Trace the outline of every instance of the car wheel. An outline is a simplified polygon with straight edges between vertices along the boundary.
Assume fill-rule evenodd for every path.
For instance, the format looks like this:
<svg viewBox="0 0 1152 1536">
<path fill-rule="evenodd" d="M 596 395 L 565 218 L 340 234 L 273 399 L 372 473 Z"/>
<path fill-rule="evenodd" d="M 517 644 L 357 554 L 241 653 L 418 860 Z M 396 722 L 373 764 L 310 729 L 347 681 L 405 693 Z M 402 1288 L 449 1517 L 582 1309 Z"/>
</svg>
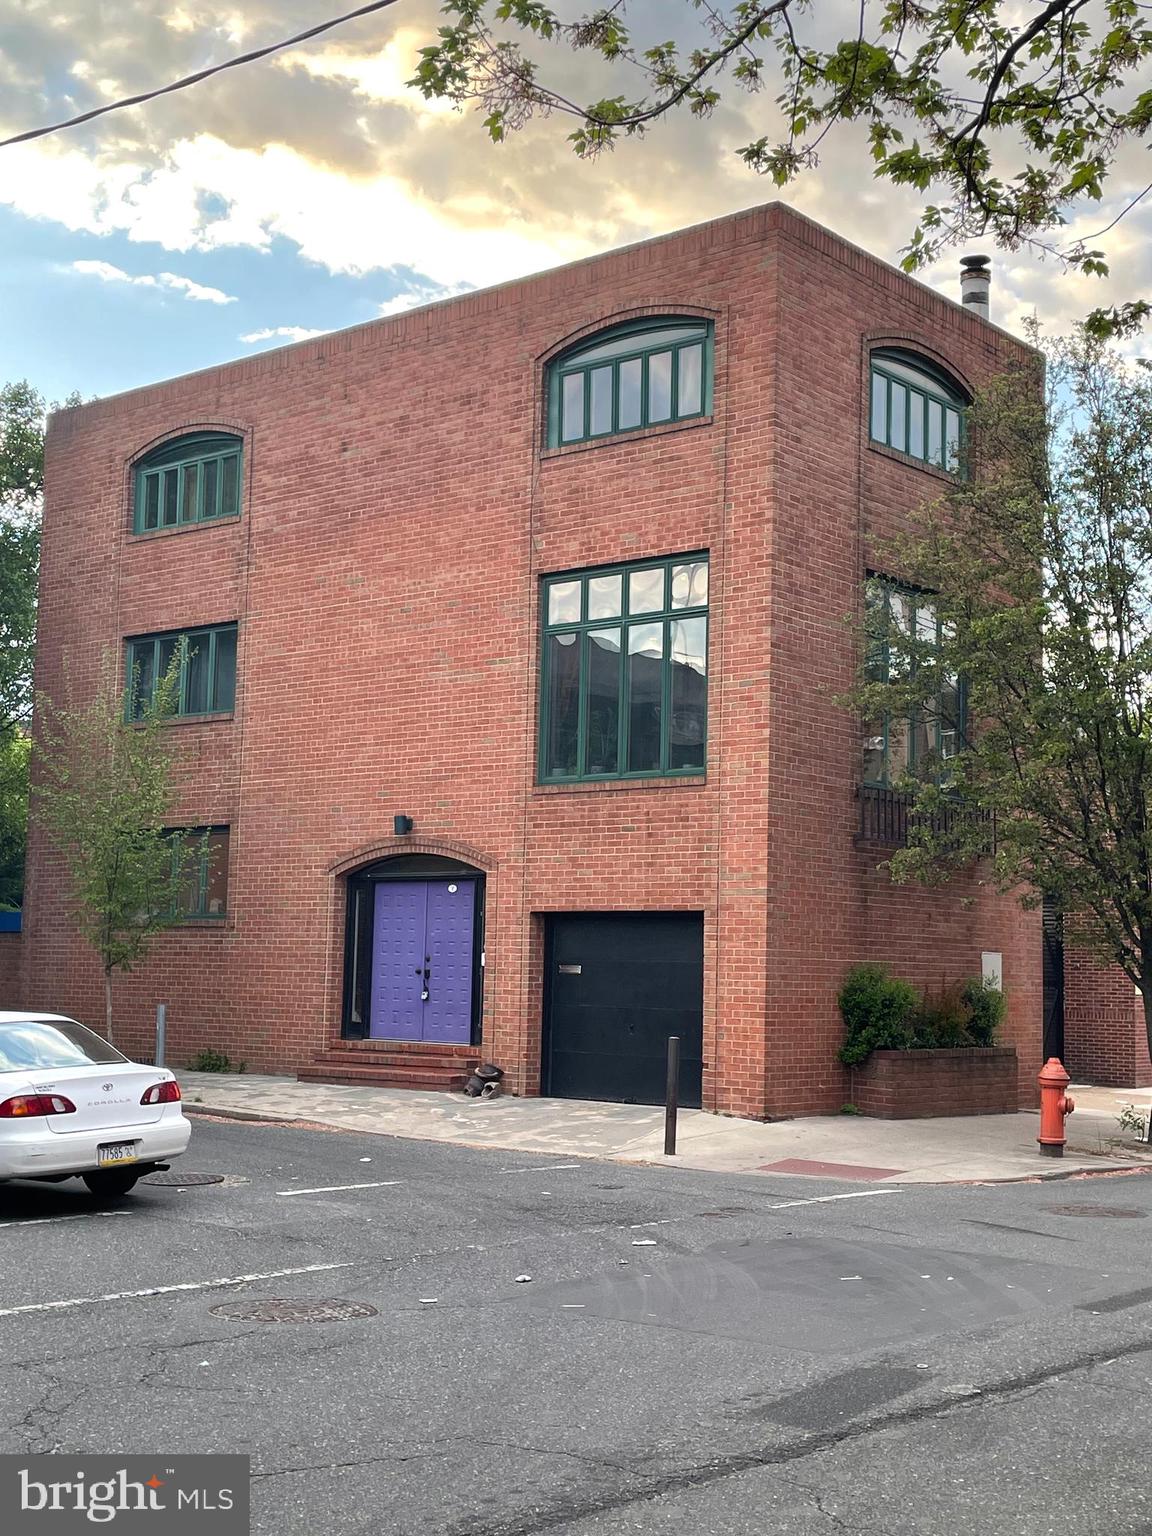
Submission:
<svg viewBox="0 0 1152 1536">
<path fill-rule="evenodd" d="M 81 1176 L 92 1194 L 101 1198 L 113 1198 L 125 1195 L 133 1189 L 140 1176 L 138 1171 L 113 1169 L 95 1171 Z"/>
</svg>

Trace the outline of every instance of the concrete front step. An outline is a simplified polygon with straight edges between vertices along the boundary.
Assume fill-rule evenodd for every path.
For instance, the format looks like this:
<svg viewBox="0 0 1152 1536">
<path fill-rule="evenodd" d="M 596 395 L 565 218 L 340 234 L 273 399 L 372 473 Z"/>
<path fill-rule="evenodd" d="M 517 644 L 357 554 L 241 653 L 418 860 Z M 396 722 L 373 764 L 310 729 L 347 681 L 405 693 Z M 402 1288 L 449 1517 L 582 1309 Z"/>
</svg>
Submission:
<svg viewBox="0 0 1152 1536">
<path fill-rule="evenodd" d="M 373 1050 L 358 1052 L 323 1052 L 314 1059 L 312 1065 L 341 1070 L 366 1068 L 407 1070 L 416 1069 L 434 1072 L 464 1073 L 482 1058 L 477 1050 L 465 1056 L 429 1056 L 385 1050 Z"/>
<path fill-rule="evenodd" d="M 458 1058 L 470 1061 L 480 1059 L 481 1047 L 471 1045 L 380 1039 L 344 1040 L 333 1040 L 320 1055 L 325 1059 L 338 1056 L 357 1057 L 382 1053 L 424 1059 Z"/>
<path fill-rule="evenodd" d="M 467 1075 L 462 1062 L 440 1065 L 430 1061 L 424 1064 L 412 1062 L 404 1065 L 346 1064 L 341 1061 L 318 1061 L 297 1071 L 297 1080 L 304 1082 L 456 1092 L 463 1090 Z"/>
<path fill-rule="evenodd" d="M 334 1072 L 357 1072 L 362 1068 L 371 1068 L 375 1071 L 422 1072 L 463 1072 L 466 1078 L 469 1070 L 479 1061 L 479 1056 L 474 1053 L 468 1057 L 417 1057 L 413 1055 L 402 1055 L 397 1051 L 380 1051 L 364 1052 L 364 1055 L 338 1054 L 334 1051 L 313 1058 L 311 1065 L 329 1067 Z"/>
</svg>

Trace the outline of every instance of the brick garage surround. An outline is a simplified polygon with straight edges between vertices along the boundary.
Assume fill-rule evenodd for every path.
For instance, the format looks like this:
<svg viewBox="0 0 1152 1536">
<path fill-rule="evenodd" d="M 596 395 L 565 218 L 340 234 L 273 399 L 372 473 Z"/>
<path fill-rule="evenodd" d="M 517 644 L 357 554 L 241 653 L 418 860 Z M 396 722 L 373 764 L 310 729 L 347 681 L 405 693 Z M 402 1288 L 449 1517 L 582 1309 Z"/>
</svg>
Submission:
<svg viewBox="0 0 1152 1536">
<path fill-rule="evenodd" d="M 339 1028 L 345 873 L 370 851 L 388 850 L 394 813 L 413 816 L 412 848 L 471 851 L 488 884 L 483 1046 L 520 1092 L 538 1092 L 543 922 L 550 911 L 702 910 L 705 929 L 705 1104 L 741 1116 L 829 1112 L 846 1100 L 835 990 L 850 964 L 878 959 L 922 986 L 979 974 L 981 950 L 1001 951 L 1023 1101 L 1032 1096 L 1040 1049 L 1040 921 L 971 876 L 942 892 L 894 888 L 879 866 L 885 850 L 855 845 L 859 727 L 831 701 L 853 675 L 853 645 L 842 615 L 857 609 L 873 545 L 940 484 L 935 475 L 867 444 L 867 346 L 881 339 L 921 349 L 975 384 L 1024 350 L 1009 336 L 776 203 L 543 275 L 60 413 L 49 428 L 38 688 L 91 687 L 101 651 L 133 633 L 239 620 L 237 705 L 232 719 L 172 726 L 182 757 L 179 821 L 232 826 L 228 919 L 164 934 L 141 969 L 118 984 L 121 1043 L 146 1051 L 155 1002 L 167 1002 L 173 1060 L 209 1044 L 256 1070 L 291 1071 L 309 1062 Z M 696 781 L 543 788 L 535 780 L 539 576 L 552 571 L 708 549 L 712 578 L 708 772 Z M 544 362 L 573 338 L 641 314 L 709 315 L 716 325 L 715 406 L 710 420 L 556 453 L 540 452 Z M 129 462 L 157 439 L 208 426 L 246 435 L 244 503 L 239 521 L 143 538 L 130 533 Z M 61 870 L 32 829 L 24 1000 L 100 1021 L 99 971 L 67 923 Z"/>
<path fill-rule="evenodd" d="M 897 1119 L 1012 1113 L 1018 1106 L 1018 1068 L 1015 1051 L 1009 1047 L 874 1052 L 863 1065 L 849 1072 L 850 1101 L 864 1116 Z"/>
</svg>

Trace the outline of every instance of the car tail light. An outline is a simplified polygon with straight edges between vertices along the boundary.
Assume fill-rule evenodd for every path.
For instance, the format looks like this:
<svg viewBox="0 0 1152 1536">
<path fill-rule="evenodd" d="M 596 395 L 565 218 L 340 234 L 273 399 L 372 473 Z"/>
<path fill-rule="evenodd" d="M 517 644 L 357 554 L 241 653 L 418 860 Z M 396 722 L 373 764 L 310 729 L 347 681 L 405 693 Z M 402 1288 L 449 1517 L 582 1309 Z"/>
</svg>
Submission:
<svg viewBox="0 0 1152 1536">
<path fill-rule="evenodd" d="M 172 1080 L 152 1085 L 143 1094 L 140 1101 L 141 1105 L 163 1104 L 181 1101 L 181 1092 L 177 1082 Z"/>
<path fill-rule="evenodd" d="M 0 1103 L 0 1118 L 8 1119 L 76 1113 L 76 1106 L 64 1096 L 55 1094 L 15 1095 Z"/>
</svg>

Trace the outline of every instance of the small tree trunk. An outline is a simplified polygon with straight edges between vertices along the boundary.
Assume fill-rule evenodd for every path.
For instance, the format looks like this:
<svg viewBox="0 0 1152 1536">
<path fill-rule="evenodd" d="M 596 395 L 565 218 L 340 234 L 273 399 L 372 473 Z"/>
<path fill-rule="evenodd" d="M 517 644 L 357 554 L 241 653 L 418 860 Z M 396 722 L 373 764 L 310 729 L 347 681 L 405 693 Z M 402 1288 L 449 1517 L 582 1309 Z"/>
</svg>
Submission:
<svg viewBox="0 0 1152 1536">
<path fill-rule="evenodd" d="M 1144 1014 L 1149 1053 L 1152 1055 L 1152 975 L 1145 975 L 1138 988 L 1140 992 Z M 1150 1108 L 1144 1122 L 1144 1128 L 1142 1138 L 1146 1143 L 1152 1143 L 1152 1108 Z"/>
<path fill-rule="evenodd" d="M 1152 975 L 1143 982 L 1139 988 L 1142 1000 L 1149 1051 L 1152 1056 Z"/>
<path fill-rule="evenodd" d="M 112 974 L 111 969 L 106 969 L 104 973 L 105 1015 L 105 1037 L 109 1042 L 113 1042 L 113 1007 Z"/>
</svg>

